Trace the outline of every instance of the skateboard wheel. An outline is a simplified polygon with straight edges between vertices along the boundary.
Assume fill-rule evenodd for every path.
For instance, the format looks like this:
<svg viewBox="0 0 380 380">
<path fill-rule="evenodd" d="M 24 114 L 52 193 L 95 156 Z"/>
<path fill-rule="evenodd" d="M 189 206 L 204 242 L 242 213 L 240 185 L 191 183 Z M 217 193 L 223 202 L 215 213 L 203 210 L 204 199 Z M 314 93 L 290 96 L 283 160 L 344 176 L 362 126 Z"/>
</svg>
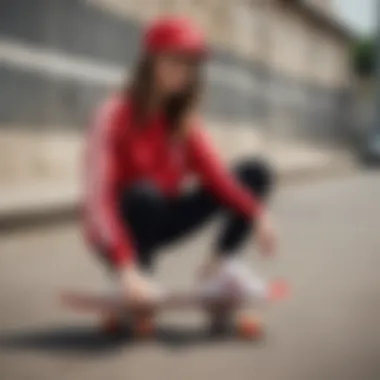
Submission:
<svg viewBox="0 0 380 380">
<path fill-rule="evenodd" d="M 122 333 L 123 329 L 122 323 L 121 323 L 120 319 L 115 316 L 106 316 L 101 322 L 101 329 L 104 334 L 112 336 L 118 335 Z"/>
<path fill-rule="evenodd" d="M 133 330 L 136 336 L 140 338 L 149 338 L 153 336 L 155 332 L 155 325 L 153 319 L 149 318 L 140 318 L 136 320 L 135 319 L 133 326 Z"/>
<path fill-rule="evenodd" d="M 254 340 L 262 338 L 264 334 L 264 327 L 262 322 L 258 318 L 250 316 L 241 316 L 237 321 L 237 331 L 240 337 L 244 339 L 250 340 Z"/>
</svg>

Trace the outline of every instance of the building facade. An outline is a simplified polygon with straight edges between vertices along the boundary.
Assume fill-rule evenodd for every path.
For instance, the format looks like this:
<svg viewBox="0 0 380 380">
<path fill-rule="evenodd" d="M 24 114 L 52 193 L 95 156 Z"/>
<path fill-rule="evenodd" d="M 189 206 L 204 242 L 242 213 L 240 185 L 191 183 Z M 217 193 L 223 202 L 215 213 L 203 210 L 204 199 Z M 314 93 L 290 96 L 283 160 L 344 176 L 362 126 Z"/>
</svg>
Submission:
<svg viewBox="0 0 380 380">
<path fill-rule="evenodd" d="M 212 47 L 211 61 L 208 66 L 208 84 L 204 111 L 208 120 L 223 129 L 242 126 L 283 138 L 295 138 L 326 143 L 343 141 L 347 127 L 347 108 L 350 92 L 349 50 L 350 36 L 332 19 L 329 1 L 306 2 L 290 0 L 30 0 L 3 0 L 0 13 L 0 125 L 15 127 L 20 125 L 46 129 L 71 127 L 86 124 L 91 109 L 130 73 L 135 63 L 143 22 L 162 14 L 182 14 L 194 18 L 206 31 Z"/>
</svg>

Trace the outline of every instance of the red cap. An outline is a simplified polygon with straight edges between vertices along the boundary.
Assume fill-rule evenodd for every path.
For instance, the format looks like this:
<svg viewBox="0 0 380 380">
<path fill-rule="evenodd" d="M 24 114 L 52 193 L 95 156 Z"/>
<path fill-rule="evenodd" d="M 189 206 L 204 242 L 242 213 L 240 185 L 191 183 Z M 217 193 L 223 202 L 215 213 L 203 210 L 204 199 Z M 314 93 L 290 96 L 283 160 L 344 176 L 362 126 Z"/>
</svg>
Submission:
<svg viewBox="0 0 380 380">
<path fill-rule="evenodd" d="M 144 36 L 144 46 L 147 52 L 153 54 L 165 51 L 176 51 L 204 56 L 207 50 L 204 36 L 200 29 L 195 25 L 191 23 L 188 19 L 176 17 L 156 19 L 147 29 Z"/>
</svg>

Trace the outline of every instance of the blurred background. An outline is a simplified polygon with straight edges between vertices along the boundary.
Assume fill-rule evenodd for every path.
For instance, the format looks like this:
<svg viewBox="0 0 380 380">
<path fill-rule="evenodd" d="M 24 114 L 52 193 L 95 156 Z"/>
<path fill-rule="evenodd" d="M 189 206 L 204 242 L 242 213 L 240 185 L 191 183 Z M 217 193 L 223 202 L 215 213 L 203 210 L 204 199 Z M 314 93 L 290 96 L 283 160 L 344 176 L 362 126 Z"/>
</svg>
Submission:
<svg viewBox="0 0 380 380">
<path fill-rule="evenodd" d="M 377 362 L 380 349 L 379 259 L 380 179 L 377 170 L 368 172 L 365 165 L 380 160 L 380 140 L 377 128 L 380 124 L 379 76 L 377 75 L 376 0 L 0 0 L 0 376 L 1 380 L 32 379 L 53 376 L 60 379 L 123 377 L 127 375 L 142 379 L 163 376 L 190 380 L 217 377 L 222 380 L 235 376 L 239 379 L 286 380 L 379 380 L 380 374 Z M 86 255 L 75 216 L 80 197 L 82 143 L 92 110 L 121 84 L 135 66 L 143 24 L 158 15 L 179 14 L 194 18 L 207 33 L 212 51 L 208 67 L 204 109 L 205 125 L 226 161 L 252 154 L 265 155 L 277 168 L 282 183 L 274 211 L 279 223 L 282 255 L 268 271 L 290 277 L 297 290 L 291 302 L 269 317 L 276 340 L 258 350 L 235 345 L 194 351 L 187 355 L 173 357 L 153 348 L 133 351 L 117 350 L 92 336 L 85 328 L 79 332 L 65 325 L 78 319 L 59 309 L 54 300 L 60 289 L 72 286 L 98 288 L 105 278 L 91 256 Z M 181 245 L 181 254 L 168 255 L 159 269 L 164 282 L 174 286 L 187 286 L 205 251 L 210 234 L 209 229 L 189 245 Z M 114 355 L 93 359 L 93 354 L 110 350 Z M 80 351 L 80 359 L 67 354 Z"/>
<path fill-rule="evenodd" d="M 184 14 L 195 19 L 206 31 L 212 47 L 211 61 L 208 66 L 208 81 L 204 110 L 208 128 L 227 159 L 240 155 L 264 151 L 282 171 L 319 168 L 345 150 L 355 146 L 357 137 L 369 123 L 372 102 L 368 90 L 373 80 L 359 81 L 353 66 L 353 47 L 361 31 L 370 33 L 373 14 L 369 5 L 365 7 L 341 1 L 242 0 L 236 1 L 206 0 L 65 0 L 2 0 L 0 18 L 0 153 L 0 181 L 11 188 L 17 203 L 26 196 L 19 194 L 21 184 L 27 183 L 30 193 L 37 187 L 48 194 L 57 192 L 56 182 L 72 197 L 76 191 L 82 136 L 92 110 L 112 91 L 118 88 L 135 64 L 142 25 L 148 20 L 162 14 Z"/>
</svg>

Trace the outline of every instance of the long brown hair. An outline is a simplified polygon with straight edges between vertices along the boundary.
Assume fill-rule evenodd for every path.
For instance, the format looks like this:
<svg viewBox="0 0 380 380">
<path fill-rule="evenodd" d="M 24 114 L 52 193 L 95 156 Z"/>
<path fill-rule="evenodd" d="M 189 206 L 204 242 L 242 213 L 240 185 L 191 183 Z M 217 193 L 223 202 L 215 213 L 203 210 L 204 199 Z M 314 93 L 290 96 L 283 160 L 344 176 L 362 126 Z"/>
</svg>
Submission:
<svg viewBox="0 0 380 380">
<path fill-rule="evenodd" d="M 125 89 L 126 94 L 132 101 L 134 111 L 133 118 L 134 125 L 138 128 L 144 128 L 147 124 L 147 120 L 153 96 L 154 86 L 153 70 L 155 62 L 155 58 L 151 56 L 145 55 L 138 63 L 132 81 L 128 83 Z M 201 74 L 198 67 L 197 72 L 194 79 L 184 91 L 180 93 L 172 95 L 165 100 L 163 107 L 164 116 L 168 124 L 170 136 L 179 137 L 186 135 L 187 125 L 186 118 L 193 113 L 200 99 L 201 85 Z"/>
</svg>

